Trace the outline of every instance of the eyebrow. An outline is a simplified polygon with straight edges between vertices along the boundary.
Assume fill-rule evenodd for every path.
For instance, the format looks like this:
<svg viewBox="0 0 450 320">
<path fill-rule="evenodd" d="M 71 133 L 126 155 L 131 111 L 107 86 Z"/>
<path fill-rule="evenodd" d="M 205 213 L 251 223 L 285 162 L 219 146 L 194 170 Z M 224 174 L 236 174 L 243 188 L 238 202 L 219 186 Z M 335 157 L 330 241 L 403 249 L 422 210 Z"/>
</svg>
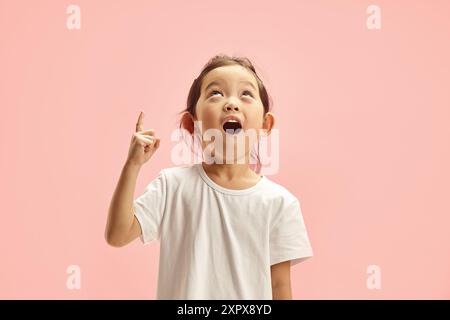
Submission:
<svg viewBox="0 0 450 320">
<path fill-rule="evenodd" d="M 215 80 L 213 81 L 206 86 L 204 90 L 207 91 L 209 87 L 213 86 L 214 85 L 220 85 L 220 81 L 219 80 Z M 250 84 L 253 88 L 255 91 L 256 89 L 254 85 L 251 81 L 246 80 L 242 80 L 238 82 L 241 83 L 245 83 Z"/>
</svg>

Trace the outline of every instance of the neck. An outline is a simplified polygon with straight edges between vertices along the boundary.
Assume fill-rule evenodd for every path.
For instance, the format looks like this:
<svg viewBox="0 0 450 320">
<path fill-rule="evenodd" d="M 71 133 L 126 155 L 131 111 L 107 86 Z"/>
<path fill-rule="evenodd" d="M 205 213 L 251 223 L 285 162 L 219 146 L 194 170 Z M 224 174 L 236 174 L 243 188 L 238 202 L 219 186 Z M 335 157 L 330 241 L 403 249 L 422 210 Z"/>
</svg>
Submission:
<svg viewBox="0 0 450 320">
<path fill-rule="evenodd" d="M 204 169 L 208 174 L 213 175 L 222 179 L 227 180 L 231 180 L 244 177 L 253 176 L 255 175 L 254 171 L 250 168 L 248 164 L 218 164 L 214 163 L 212 164 L 208 164 L 202 161 L 202 165 Z"/>
</svg>

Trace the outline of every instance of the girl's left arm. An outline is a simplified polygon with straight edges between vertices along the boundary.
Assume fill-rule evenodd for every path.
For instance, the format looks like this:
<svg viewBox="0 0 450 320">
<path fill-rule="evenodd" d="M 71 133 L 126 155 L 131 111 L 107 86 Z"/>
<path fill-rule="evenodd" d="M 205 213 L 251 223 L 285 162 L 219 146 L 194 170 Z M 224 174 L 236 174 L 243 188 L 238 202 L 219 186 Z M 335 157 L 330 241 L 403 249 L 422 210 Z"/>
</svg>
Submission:
<svg viewBox="0 0 450 320">
<path fill-rule="evenodd" d="M 285 261 L 280 263 L 272 265 L 271 268 L 272 295 L 272 300 L 291 300 L 292 298 L 291 286 L 290 275 L 290 261 Z"/>
</svg>

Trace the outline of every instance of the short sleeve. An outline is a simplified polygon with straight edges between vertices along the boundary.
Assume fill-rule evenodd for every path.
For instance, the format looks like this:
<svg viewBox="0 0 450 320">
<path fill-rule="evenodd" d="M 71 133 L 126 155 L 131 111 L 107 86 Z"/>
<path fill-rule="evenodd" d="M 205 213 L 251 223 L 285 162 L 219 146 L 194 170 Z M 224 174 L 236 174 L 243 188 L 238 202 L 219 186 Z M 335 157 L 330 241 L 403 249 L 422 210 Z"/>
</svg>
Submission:
<svg viewBox="0 0 450 320">
<path fill-rule="evenodd" d="M 281 210 L 274 219 L 274 223 L 271 227 L 269 248 L 270 246 L 270 265 L 286 261 L 291 260 L 291 266 L 295 265 L 313 256 L 313 252 L 303 218 L 299 201 L 296 199 L 295 201 Z"/>
<path fill-rule="evenodd" d="M 145 245 L 149 244 L 151 241 L 160 239 L 160 227 L 164 211 L 166 194 L 166 179 L 163 171 L 161 171 L 157 177 L 148 184 L 144 191 L 133 203 L 134 214 L 139 222 L 142 232 L 140 236 L 141 241 Z"/>
</svg>

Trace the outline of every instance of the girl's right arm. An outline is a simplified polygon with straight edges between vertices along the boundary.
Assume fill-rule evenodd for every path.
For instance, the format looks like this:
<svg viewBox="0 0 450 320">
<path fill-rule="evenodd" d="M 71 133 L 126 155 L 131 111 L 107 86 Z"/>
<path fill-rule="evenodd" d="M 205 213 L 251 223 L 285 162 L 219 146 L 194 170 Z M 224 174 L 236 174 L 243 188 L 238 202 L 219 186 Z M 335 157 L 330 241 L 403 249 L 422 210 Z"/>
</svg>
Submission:
<svg viewBox="0 0 450 320">
<path fill-rule="evenodd" d="M 105 238 L 108 244 L 115 247 L 120 247 L 125 245 L 137 238 L 142 232 L 139 223 L 134 215 L 133 206 L 133 200 L 137 178 L 142 165 L 149 160 L 154 153 L 159 147 L 160 139 L 155 137 L 153 129 L 143 131 L 143 112 L 141 112 L 138 119 L 135 132 L 132 137 L 127 160 L 122 169 L 120 177 L 112 198 L 109 208 L 107 221 L 105 231 Z"/>
</svg>

